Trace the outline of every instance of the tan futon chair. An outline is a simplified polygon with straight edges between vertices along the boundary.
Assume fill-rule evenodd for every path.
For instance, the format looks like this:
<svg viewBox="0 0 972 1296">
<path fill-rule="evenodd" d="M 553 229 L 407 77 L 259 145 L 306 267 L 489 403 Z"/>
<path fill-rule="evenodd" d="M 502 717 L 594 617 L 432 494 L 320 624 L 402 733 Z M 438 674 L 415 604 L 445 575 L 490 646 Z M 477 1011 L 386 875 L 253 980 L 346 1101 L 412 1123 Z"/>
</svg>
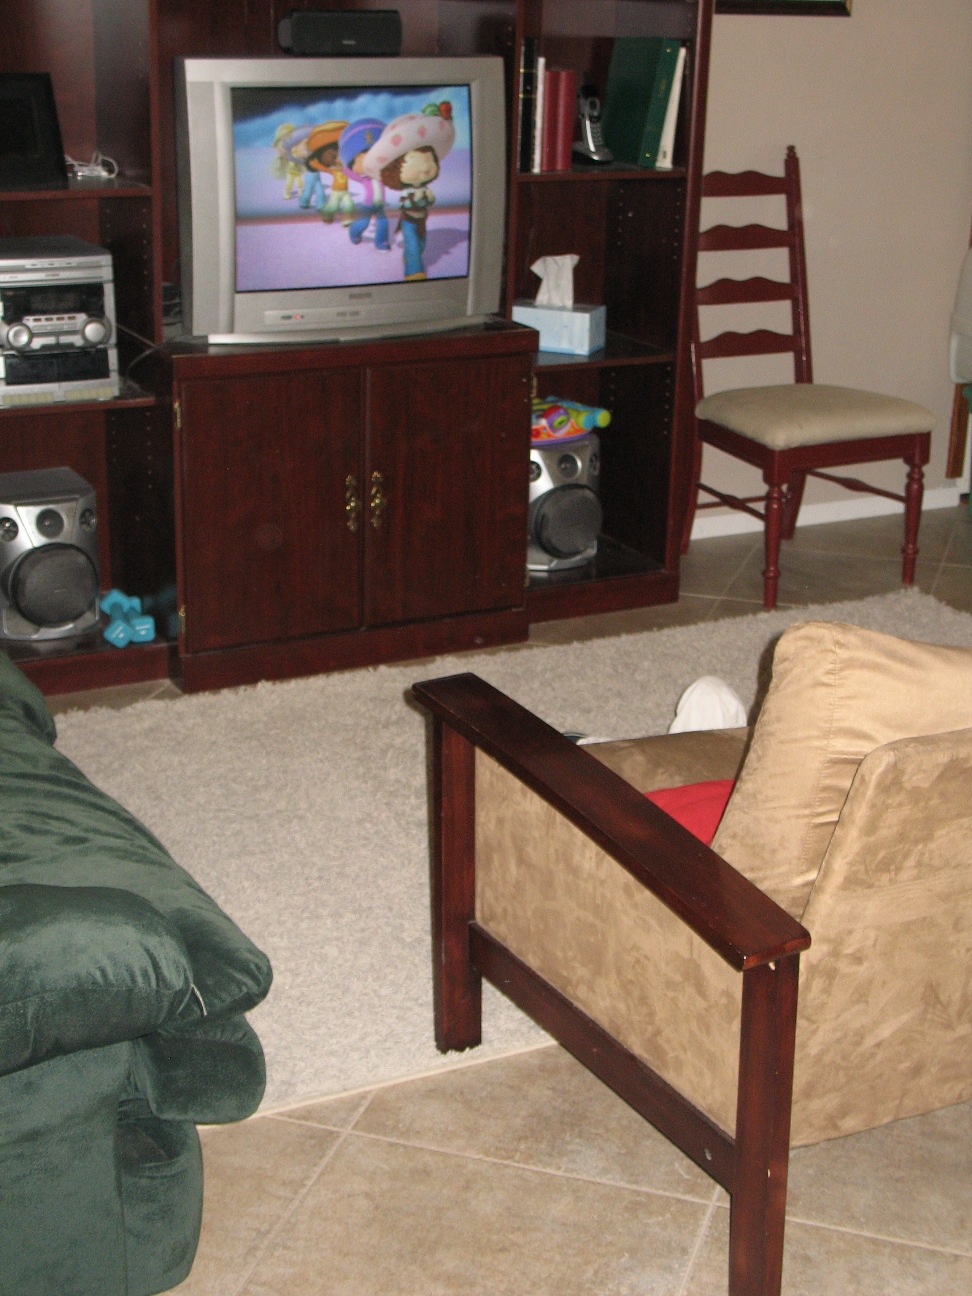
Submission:
<svg viewBox="0 0 972 1296">
<path fill-rule="evenodd" d="M 468 1048 L 480 1038 L 480 977 L 490 979 L 721 1184 L 731 1196 L 729 1291 L 734 1296 L 780 1292 L 788 1148 L 842 1135 L 972 1098 L 972 650 L 916 644 L 841 624 L 807 623 L 787 630 L 775 650 L 772 679 L 754 728 L 577 747 L 474 675 L 417 684 L 413 695 L 434 714 L 434 918 L 437 1040 L 441 1049 Z M 645 790 L 736 776 L 736 786 L 710 849 L 641 796 Z"/>
</svg>

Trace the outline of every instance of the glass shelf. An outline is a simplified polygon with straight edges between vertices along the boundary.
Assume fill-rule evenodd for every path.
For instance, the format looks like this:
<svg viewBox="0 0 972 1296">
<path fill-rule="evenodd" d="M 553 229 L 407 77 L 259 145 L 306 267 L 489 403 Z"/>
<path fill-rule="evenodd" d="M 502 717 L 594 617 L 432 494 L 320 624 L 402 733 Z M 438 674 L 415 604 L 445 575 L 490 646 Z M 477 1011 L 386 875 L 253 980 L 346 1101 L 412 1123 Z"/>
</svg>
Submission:
<svg viewBox="0 0 972 1296">
<path fill-rule="evenodd" d="M 583 164 L 577 163 L 569 171 L 515 172 L 515 178 L 518 184 L 578 183 L 631 181 L 664 182 L 684 179 L 686 175 L 685 168 L 655 169 L 615 163 L 609 164 Z"/>
<path fill-rule="evenodd" d="M 101 412 L 126 408 L 149 408 L 155 406 L 157 398 L 130 380 L 123 379 L 119 396 L 110 400 L 54 401 L 33 403 L 17 406 L 10 406 L 0 409 L 0 419 L 18 416 L 44 416 L 73 415 L 80 411 L 93 410 Z"/>
<path fill-rule="evenodd" d="M 608 368 L 626 365 L 665 364 L 674 362 L 674 350 L 651 346 L 619 333 L 614 333 L 608 330 L 605 348 L 588 355 L 579 355 L 542 351 L 537 353 L 536 368 L 546 370 L 584 367 Z"/>
</svg>

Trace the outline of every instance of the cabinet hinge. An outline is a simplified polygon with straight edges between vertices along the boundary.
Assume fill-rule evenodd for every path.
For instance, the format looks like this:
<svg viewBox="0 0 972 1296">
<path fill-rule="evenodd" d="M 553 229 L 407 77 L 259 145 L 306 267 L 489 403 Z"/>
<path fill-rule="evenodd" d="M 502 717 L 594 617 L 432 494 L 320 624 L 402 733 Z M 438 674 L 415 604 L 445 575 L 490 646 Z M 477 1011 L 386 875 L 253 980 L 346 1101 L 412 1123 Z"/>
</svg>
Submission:
<svg viewBox="0 0 972 1296">
<path fill-rule="evenodd" d="M 180 431 L 182 430 L 182 412 L 181 401 L 176 400 L 173 407 L 173 415 L 176 429 Z"/>
<path fill-rule="evenodd" d="M 183 604 L 178 610 L 178 616 L 179 632 L 181 636 L 184 636 L 186 627 L 186 608 Z"/>
</svg>

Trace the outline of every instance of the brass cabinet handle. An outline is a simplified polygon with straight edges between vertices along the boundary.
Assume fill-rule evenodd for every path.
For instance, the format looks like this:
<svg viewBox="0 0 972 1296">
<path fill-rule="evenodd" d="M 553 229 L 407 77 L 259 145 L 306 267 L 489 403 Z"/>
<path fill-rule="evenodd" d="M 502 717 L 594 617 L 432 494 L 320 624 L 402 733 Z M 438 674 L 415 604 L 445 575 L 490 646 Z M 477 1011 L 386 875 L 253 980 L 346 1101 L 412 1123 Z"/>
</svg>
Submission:
<svg viewBox="0 0 972 1296">
<path fill-rule="evenodd" d="M 387 498 L 383 490 L 383 475 L 376 471 L 371 474 L 370 509 L 372 526 L 377 529 L 381 526 L 382 515 L 387 505 Z"/>
<path fill-rule="evenodd" d="M 354 475 L 347 475 L 345 483 L 345 506 L 346 524 L 349 531 L 354 532 L 358 529 L 358 518 L 361 508 L 361 502 L 357 493 L 358 488 L 356 479 Z"/>
</svg>

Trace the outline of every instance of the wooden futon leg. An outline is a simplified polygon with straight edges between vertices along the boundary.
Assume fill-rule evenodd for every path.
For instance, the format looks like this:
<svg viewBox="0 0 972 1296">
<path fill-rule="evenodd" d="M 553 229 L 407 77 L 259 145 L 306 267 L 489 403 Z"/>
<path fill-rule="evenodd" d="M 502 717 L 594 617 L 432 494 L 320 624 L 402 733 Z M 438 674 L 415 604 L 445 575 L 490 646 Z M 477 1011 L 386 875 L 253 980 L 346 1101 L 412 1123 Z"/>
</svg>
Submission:
<svg viewBox="0 0 972 1296">
<path fill-rule="evenodd" d="M 475 915 L 475 747 L 436 717 L 433 721 L 433 821 L 432 864 L 433 981 L 436 1046 L 442 1051 L 461 1050 L 481 1043 L 481 976 L 471 963 L 469 927 Z"/>
</svg>

